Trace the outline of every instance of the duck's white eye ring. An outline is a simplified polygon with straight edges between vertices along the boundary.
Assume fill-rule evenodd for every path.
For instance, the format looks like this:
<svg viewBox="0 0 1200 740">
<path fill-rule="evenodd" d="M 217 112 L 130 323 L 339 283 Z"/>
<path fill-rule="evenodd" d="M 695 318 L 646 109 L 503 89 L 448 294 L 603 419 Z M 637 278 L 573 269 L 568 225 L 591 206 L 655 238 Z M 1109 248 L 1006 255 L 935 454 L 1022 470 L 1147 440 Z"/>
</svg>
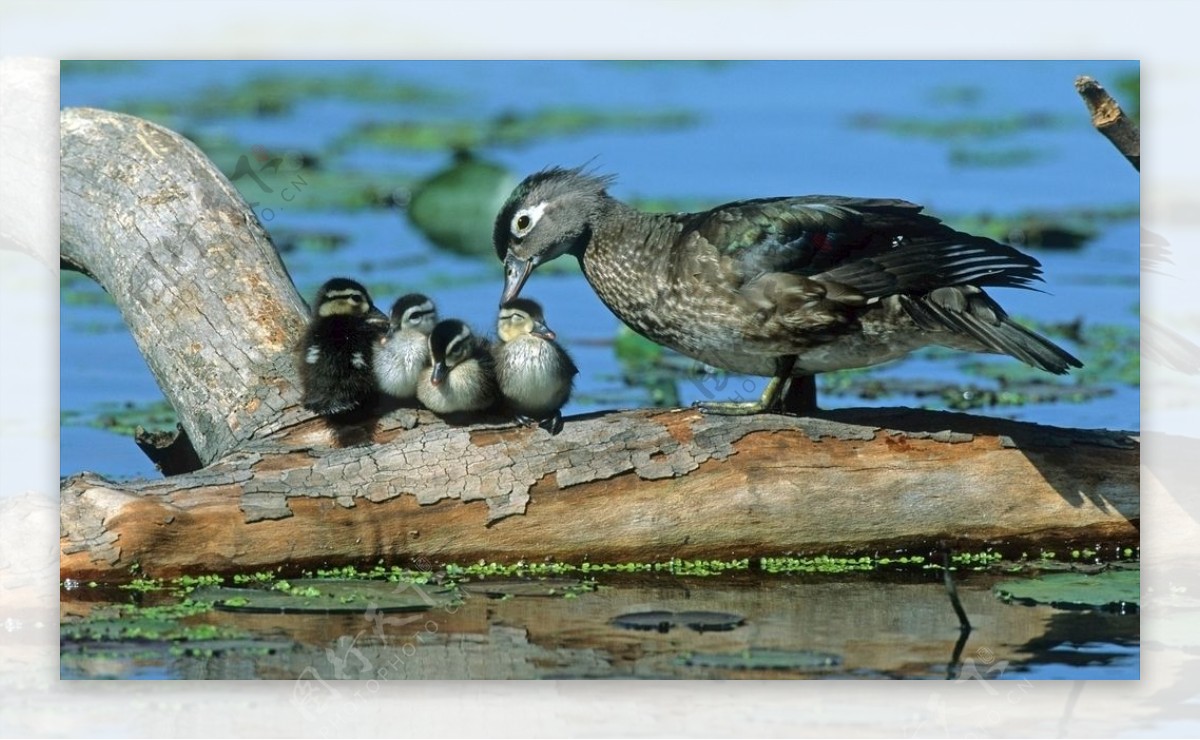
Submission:
<svg viewBox="0 0 1200 740">
<path fill-rule="evenodd" d="M 522 209 L 515 214 L 511 224 L 511 231 L 514 236 L 519 237 L 523 237 L 529 233 L 536 225 L 542 216 L 545 210 L 546 205 L 544 202 L 532 207 Z"/>
</svg>

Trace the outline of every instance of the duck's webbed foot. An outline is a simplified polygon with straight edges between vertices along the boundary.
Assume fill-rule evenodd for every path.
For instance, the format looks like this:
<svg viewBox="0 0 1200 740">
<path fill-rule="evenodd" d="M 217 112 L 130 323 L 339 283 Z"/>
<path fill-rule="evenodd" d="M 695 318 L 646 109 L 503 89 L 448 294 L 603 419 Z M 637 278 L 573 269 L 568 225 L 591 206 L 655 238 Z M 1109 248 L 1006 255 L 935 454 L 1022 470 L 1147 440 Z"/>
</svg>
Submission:
<svg viewBox="0 0 1200 740">
<path fill-rule="evenodd" d="M 563 425 L 561 412 L 556 411 L 552 416 L 541 419 L 520 414 L 515 415 L 515 420 L 520 424 L 527 427 L 532 426 L 536 426 L 546 430 L 552 435 L 559 433 L 562 429 Z"/>
<path fill-rule="evenodd" d="M 784 380 L 778 376 L 772 378 L 767 384 L 761 397 L 755 401 L 721 402 L 698 402 L 694 404 L 702 413 L 737 416 L 779 411 L 779 403 Z"/>
<path fill-rule="evenodd" d="M 817 410 L 815 376 L 807 375 L 793 377 L 791 374 L 795 364 L 795 357 L 779 359 L 777 374 L 769 380 L 761 396 L 757 401 L 741 402 L 698 402 L 694 405 L 704 413 L 720 415 L 751 415 L 761 413 L 791 413 L 804 414 Z"/>
<path fill-rule="evenodd" d="M 562 431 L 563 424 L 561 412 L 556 411 L 553 415 L 538 422 L 538 426 L 549 432 L 552 436 Z"/>
</svg>

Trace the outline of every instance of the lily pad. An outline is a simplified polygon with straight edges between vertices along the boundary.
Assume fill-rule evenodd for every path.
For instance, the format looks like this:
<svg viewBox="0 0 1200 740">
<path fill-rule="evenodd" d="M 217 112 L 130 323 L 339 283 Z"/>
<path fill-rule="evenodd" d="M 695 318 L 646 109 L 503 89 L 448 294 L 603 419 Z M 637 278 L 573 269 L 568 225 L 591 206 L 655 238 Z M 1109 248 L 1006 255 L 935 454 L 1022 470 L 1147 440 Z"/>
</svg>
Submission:
<svg viewBox="0 0 1200 740">
<path fill-rule="evenodd" d="M 369 609 L 379 612 L 399 612 L 424 611 L 452 603 L 454 590 L 448 587 L 353 580 L 300 579 L 277 582 L 272 589 L 224 587 L 198 589 L 191 597 L 197 601 L 212 601 L 217 610 L 248 613 L 308 614 L 338 614 L 361 613 Z"/>
<path fill-rule="evenodd" d="M 647 611 L 621 615 L 612 619 L 610 623 L 618 627 L 643 631 L 650 631 L 667 632 L 673 627 L 674 613 L 667 611 Z"/>
<path fill-rule="evenodd" d="M 468 153 L 459 153 L 452 165 L 415 186 L 407 207 L 408 219 L 435 245 L 456 253 L 495 260 L 493 230 L 495 217 L 518 182 L 516 176 L 504 167 L 478 158 Z"/>
<path fill-rule="evenodd" d="M 745 670 L 830 670 L 840 667 L 843 661 L 840 655 L 809 650 L 750 649 L 739 653 L 696 653 L 679 659 L 681 664 L 696 667 Z"/>
<path fill-rule="evenodd" d="M 558 578 L 547 578 L 545 579 L 509 579 L 487 580 L 460 584 L 460 588 L 465 592 L 480 594 L 495 598 L 507 596 L 542 597 L 555 597 L 590 589 L 589 585 L 578 579 Z"/>
<path fill-rule="evenodd" d="M 1140 602 L 1140 570 L 1111 570 L 1095 574 L 1067 573 L 1054 573 L 1035 578 L 998 583 L 993 589 L 997 596 L 1005 601 L 1028 605 L 1045 604 L 1061 609 L 1115 611 L 1125 612 L 1137 609 Z"/>
<path fill-rule="evenodd" d="M 745 617 L 736 614 L 707 611 L 689 611 L 677 613 L 674 618 L 674 622 L 699 632 L 714 631 L 730 631 L 745 623 Z"/>
<path fill-rule="evenodd" d="M 688 611 L 676 613 L 668 611 L 648 611 L 620 615 L 609 621 L 612 625 L 628 629 L 647 631 L 656 631 L 664 633 L 677 626 L 683 626 L 699 632 L 714 631 L 730 631 L 745 623 L 745 618 L 738 614 L 704 611 Z"/>
</svg>

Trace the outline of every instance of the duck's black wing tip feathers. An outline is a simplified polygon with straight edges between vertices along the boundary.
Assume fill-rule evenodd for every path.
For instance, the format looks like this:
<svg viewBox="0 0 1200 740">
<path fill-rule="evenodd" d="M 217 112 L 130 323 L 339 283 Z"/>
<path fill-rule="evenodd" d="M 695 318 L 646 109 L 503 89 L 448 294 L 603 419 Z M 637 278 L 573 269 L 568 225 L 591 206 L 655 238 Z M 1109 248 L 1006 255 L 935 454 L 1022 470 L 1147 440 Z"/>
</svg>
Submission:
<svg viewBox="0 0 1200 740">
<path fill-rule="evenodd" d="M 1010 246 L 987 239 L 962 234 L 955 238 L 907 242 L 901 238 L 893 248 L 875 255 L 850 261 L 812 277 L 816 279 L 849 285 L 870 298 L 903 293 L 918 293 L 946 286 L 973 285 L 983 287 L 1003 287 L 1032 288 L 1031 284 L 1042 280 L 1040 262 Z"/>
<path fill-rule="evenodd" d="M 1049 340 L 1013 321 L 1001 307 L 980 290 L 952 287 L 936 290 L 924 295 L 899 295 L 901 305 L 912 319 L 923 328 L 935 331 L 950 331 L 971 337 L 993 352 L 1009 355 L 1031 366 L 1059 375 L 1066 374 L 1072 368 L 1082 368 L 1082 362 Z"/>
</svg>

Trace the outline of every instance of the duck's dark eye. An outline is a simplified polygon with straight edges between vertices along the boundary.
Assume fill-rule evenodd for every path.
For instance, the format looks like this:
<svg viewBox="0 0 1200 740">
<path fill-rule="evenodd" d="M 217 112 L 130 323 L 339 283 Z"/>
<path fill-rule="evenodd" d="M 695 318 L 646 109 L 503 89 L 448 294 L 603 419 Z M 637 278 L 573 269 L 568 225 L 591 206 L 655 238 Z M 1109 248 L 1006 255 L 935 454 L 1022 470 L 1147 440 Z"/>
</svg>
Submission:
<svg viewBox="0 0 1200 740">
<path fill-rule="evenodd" d="M 518 231 L 525 231 L 530 227 L 532 222 L 531 218 L 526 214 L 521 214 L 516 219 L 515 224 Z"/>
</svg>

